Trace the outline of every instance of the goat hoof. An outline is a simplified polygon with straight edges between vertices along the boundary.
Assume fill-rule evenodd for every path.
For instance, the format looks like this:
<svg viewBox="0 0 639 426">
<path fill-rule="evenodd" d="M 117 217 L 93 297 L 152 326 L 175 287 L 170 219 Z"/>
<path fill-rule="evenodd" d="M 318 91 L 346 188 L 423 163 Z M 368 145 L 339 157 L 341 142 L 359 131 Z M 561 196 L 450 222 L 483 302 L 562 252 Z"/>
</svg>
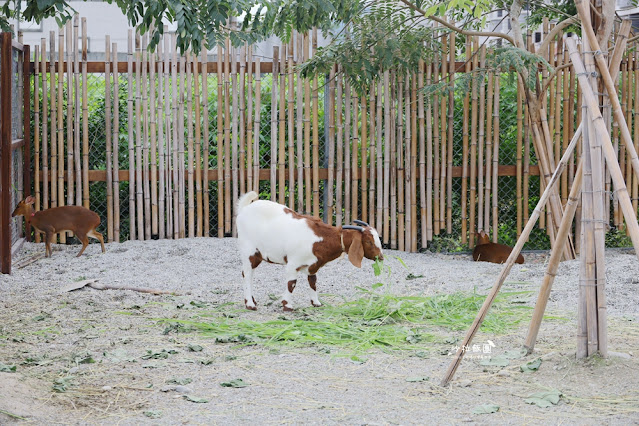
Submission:
<svg viewBox="0 0 639 426">
<path fill-rule="evenodd" d="M 293 312 L 294 310 L 293 308 L 289 307 L 287 301 L 284 301 L 283 299 L 282 303 L 283 307 L 283 311 L 286 312 Z"/>
<path fill-rule="evenodd" d="M 246 299 L 244 300 L 246 309 L 256 311 L 257 309 L 255 300 L 253 297 L 253 306 L 249 306 Z"/>
<path fill-rule="evenodd" d="M 315 302 L 311 300 L 311 305 L 314 307 L 320 307 L 323 305 L 319 302 L 315 303 Z"/>
</svg>

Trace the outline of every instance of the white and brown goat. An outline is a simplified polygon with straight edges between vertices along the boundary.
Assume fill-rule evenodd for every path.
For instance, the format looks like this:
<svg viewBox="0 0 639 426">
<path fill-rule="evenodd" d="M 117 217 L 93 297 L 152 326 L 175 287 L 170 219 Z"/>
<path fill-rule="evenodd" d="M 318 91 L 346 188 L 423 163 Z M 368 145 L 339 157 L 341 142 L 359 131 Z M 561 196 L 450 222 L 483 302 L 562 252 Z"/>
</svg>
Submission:
<svg viewBox="0 0 639 426">
<path fill-rule="evenodd" d="M 268 200 L 257 200 L 258 194 L 252 191 L 243 195 L 238 201 L 237 227 L 238 237 L 238 246 L 242 261 L 242 274 L 244 278 L 244 298 L 246 309 L 256 310 L 256 302 L 252 293 L 252 279 L 253 271 L 262 261 L 285 265 L 287 284 L 282 303 L 285 311 L 292 310 L 292 293 L 296 285 L 298 273 L 307 274 L 311 292 L 311 305 L 321 306 L 316 290 L 317 272 L 323 265 L 342 256 L 346 252 L 350 261 L 355 267 L 360 267 L 363 257 L 373 260 L 376 258 L 383 259 L 378 231 L 364 222 L 356 221 L 360 226 L 347 225 L 339 227 L 331 226 L 314 217 L 299 214 L 283 205 Z"/>
</svg>

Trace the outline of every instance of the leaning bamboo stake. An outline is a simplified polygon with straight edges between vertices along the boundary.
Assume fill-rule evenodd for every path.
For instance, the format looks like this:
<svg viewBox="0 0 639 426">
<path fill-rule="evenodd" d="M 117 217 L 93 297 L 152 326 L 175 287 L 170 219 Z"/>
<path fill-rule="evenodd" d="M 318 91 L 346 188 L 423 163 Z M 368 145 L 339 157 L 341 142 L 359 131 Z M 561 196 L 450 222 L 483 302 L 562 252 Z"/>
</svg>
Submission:
<svg viewBox="0 0 639 426">
<path fill-rule="evenodd" d="M 128 111 L 127 121 L 128 125 L 128 146 L 129 168 L 129 228 L 130 226 L 129 240 L 136 240 L 136 231 L 135 192 L 135 177 L 134 170 L 135 164 L 134 139 L 133 122 L 134 124 L 133 105 L 133 96 L 134 92 L 133 83 L 133 30 L 128 30 L 127 69 L 128 84 L 127 89 L 128 97 L 127 101 Z M 86 49 L 83 47 L 83 73 L 85 72 L 86 56 Z M 85 115 L 84 119 L 86 123 L 87 116 L 85 106 L 82 107 Z M 83 36 L 86 28 L 83 17 Z M 86 100 L 85 94 L 83 92 L 83 100 Z M 84 80 L 84 87 L 86 87 L 86 80 Z M 84 136 L 89 138 L 85 131 Z"/>
<path fill-rule="evenodd" d="M 294 121 L 295 117 L 294 112 L 294 92 L 295 88 L 294 83 L 294 37 L 291 38 L 288 48 L 288 63 L 287 67 L 288 75 L 288 109 L 287 113 L 288 127 L 288 186 L 289 200 L 288 205 L 290 209 L 294 209 L 295 205 L 295 128 Z M 330 183 L 332 179 L 329 171 L 329 191 L 333 191 Z M 329 194 L 328 199 L 329 203 L 332 203 L 332 198 Z"/>
<path fill-rule="evenodd" d="M 58 206 L 65 206 L 65 199 L 64 154 L 65 145 L 64 136 L 64 119 L 63 96 L 64 92 L 63 88 L 64 76 L 64 54 L 65 46 L 63 29 L 59 28 L 59 37 L 57 67 L 58 74 L 57 79 L 58 86 L 57 95 L 57 157 L 58 163 L 57 167 L 58 191 Z M 60 232 L 60 243 L 65 245 L 68 232 Z"/>
<path fill-rule="evenodd" d="M 260 57 L 258 56 L 255 63 L 256 84 L 255 91 L 255 101 L 254 128 L 254 142 L 253 149 L 254 153 L 253 162 L 253 173 L 254 179 L 253 186 L 254 190 L 259 191 L 259 164 L 260 156 L 259 143 L 261 128 L 260 124 L 261 116 L 261 84 Z"/>
<path fill-rule="evenodd" d="M 41 46 L 35 45 L 34 50 L 34 120 L 34 182 L 35 206 L 35 211 L 41 211 L 41 185 L 40 181 L 41 177 L 40 164 L 41 166 L 40 157 L 41 152 L 40 141 L 40 101 L 39 97 L 40 71 L 40 58 L 39 54 Z M 35 231 L 35 242 L 39 244 L 40 240 L 39 233 Z M 46 181 L 43 175 L 42 186 L 46 186 Z M 46 116 L 44 116 L 43 122 L 46 120 Z M 43 133 L 43 141 L 44 139 L 44 132 Z M 46 86 L 42 85 L 44 89 Z"/>
<path fill-rule="evenodd" d="M 274 46 L 273 49 L 272 70 L 271 87 L 271 130 L 270 147 L 271 151 L 270 160 L 270 197 L 271 201 L 276 201 L 277 187 L 277 175 L 278 139 L 277 126 L 278 128 L 277 115 L 278 106 L 276 97 L 278 81 L 277 75 L 279 70 L 279 46 Z"/>
<path fill-rule="evenodd" d="M 471 94 L 471 115 L 470 140 L 470 180 L 469 221 L 469 247 L 474 247 L 475 241 L 475 234 L 477 230 L 475 221 L 476 217 L 477 166 L 477 151 L 478 137 L 477 133 L 478 117 L 478 88 L 477 79 L 473 78 Z M 473 55 L 472 62 L 472 69 L 475 73 L 478 69 L 479 63 L 478 46 L 479 42 L 478 37 L 474 37 L 474 51 L 477 53 Z"/>
<path fill-rule="evenodd" d="M 618 164 L 610 138 L 610 136 L 606 131 L 602 116 L 599 112 L 596 99 L 591 87 L 587 83 L 584 66 L 580 59 L 574 40 L 567 38 L 566 41 L 570 52 L 570 56 L 577 75 L 584 100 L 586 101 L 590 112 L 591 112 L 597 135 L 603 142 L 602 146 L 605 156 L 606 162 L 611 171 L 611 175 L 627 225 L 629 229 L 630 235 L 637 254 L 639 257 L 639 228 L 626 186 Z M 605 81 L 606 77 L 611 77 L 606 67 L 606 72 L 602 72 Z M 614 89 L 608 93 L 615 94 Z M 586 25 L 586 32 L 588 35 L 588 29 Z M 594 45 L 595 51 L 598 46 Z M 611 96 L 612 100 L 616 96 Z"/>
<path fill-rule="evenodd" d="M 145 240 L 144 217 L 144 201 L 143 182 L 142 147 L 143 143 L 142 134 L 142 107 L 141 102 L 142 98 L 141 87 L 141 68 L 142 63 L 141 52 L 141 42 L 139 33 L 135 33 L 135 110 L 137 119 L 135 119 L 136 142 L 135 155 L 136 171 L 135 169 L 136 179 L 136 185 L 135 189 L 136 193 L 137 229 L 137 235 L 139 240 Z"/>
<path fill-rule="evenodd" d="M 224 206 L 224 141 L 223 137 L 224 133 L 224 117 L 223 100 L 225 100 L 223 82 L 223 48 L 221 44 L 217 48 L 217 153 L 216 157 L 217 161 L 217 195 L 218 201 L 217 205 L 218 225 L 218 238 L 224 237 L 224 219 L 225 215 Z"/>
<path fill-rule="evenodd" d="M 312 182 L 313 202 L 313 215 L 319 218 L 319 167 L 320 163 L 319 150 L 319 125 L 318 121 L 319 111 L 318 86 L 318 79 L 316 75 L 313 79 L 312 85 L 313 91 L 312 90 L 313 105 L 312 109 L 313 123 L 312 122 L 313 130 L 312 148 L 313 158 L 313 167 L 312 172 L 313 178 Z M 313 39 L 311 57 L 316 54 L 318 43 L 318 34 L 316 26 L 312 31 L 312 35 Z M 354 124 L 354 130 L 358 127 Z M 353 150 L 353 154 L 355 155 L 355 150 Z M 357 213 L 353 212 L 354 216 Z"/>
<path fill-rule="evenodd" d="M 203 221 L 203 232 L 206 237 L 210 237 L 210 204 L 209 181 L 209 158 L 210 152 L 209 129 L 209 108 L 208 85 L 208 52 L 203 41 L 201 53 L 202 55 L 201 63 L 202 75 L 202 98 L 203 120 L 203 184 L 203 210 L 204 214 Z M 251 105 L 249 101 L 249 110 Z"/>
<path fill-rule="evenodd" d="M 194 143 L 193 108 L 193 55 L 189 52 L 186 53 L 186 91 L 187 113 L 186 117 L 187 125 L 187 164 L 188 197 L 188 234 L 189 238 L 195 237 L 195 190 L 194 159 L 195 152 Z"/>
<path fill-rule="evenodd" d="M 72 80 L 73 74 L 73 69 L 72 54 L 73 50 L 72 29 L 72 21 L 68 20 L 65 26 L 66 38 L 66 49 L 65 53 L 66 61 L 66 82 L 67 92 L 66 131 L 67 153 L 67 171 L 66 175 L 67 189 L 67 205 L 74 205 L 74 156 L 73 119 L 74 115 L 73 88 L 73 84 Z"/>
<path fill-rule="evenodd" d="M 74 131 L 73 135 L 75 156 L 74 154 L 75 183 L 76 185 L 75 197 L 75 205 L 82 205 L 82 179 L 81 156 L 80 133 L 80 112 L 81 108 L 80 101 L 80 78 L 79 55 L 78 42 L 79 44 L 79 15 L 75 13 L 73 21 L 73 61 L 74 83 Z"/>
<path fill-rule="evenodd" d="M 156 110 L 156 92 L 158 85 L 156 81 L 156 52 L 149 53 L 149 83 L 150 87 L 149 108 L 150 150 L 150 200 L 151 230 L 150 232 L 152 237 L 157 237 L 159 232 L 158 185 L 158 163 L 157 156 L 158 146 L 157 148 L 158 140 L 157 136 L 158 130 L 158 124 Z"/>
<path fill-rule="evenodd" d="M 109 35 L 105 35 L 105 60 L 104 64 L 105 70 L 105 121 L 106 169 L 107 218 L 107 240 L 112 243 L 113 239 L 114 221 L 113 202 L 113 184 L 112 180 L 113 175 L 112 164 L 112 133 L 111 110 L 111 86 L 110 66 L 111 62 L 110 49 L 111 45 Z M 114 115 L 117 115 L 117 106 L 116 111 Z"/>
<path fill-rule="evenodd" d="M 49 119 L 48 110 L 47 82 L 46 57 L 46 39 L 41 37 L 41 62 L 40 66 L 42 87 L 42 177 L 43 195 L 41 207 L 42 210 L 49 208 L 49 187 L 50 183 L 49 168 L 48 135 L 48 123 Z M 36 242 L 39 242 L 40 234 L 36 233 Z"/>
<path fill-rule="evenodd" d="M 469 129 L 470 121 L 469 116 L 470 92 L 466 92 L 463 102 L 462 147 L 462 167 L 461 190 L 461 243 L 464 245 L 468 243 L 468 190 L 469 136 Z M 466 52 L 465 71 L 467 75 L 470 75 L 472 62 L 471 53 L 471 46 L 470 37 L 466 35 L 465 48 Z M 475 94 L 475 85 L 473 84 L 471 91 Z M 468 245 L 472 248 L 472 242 Z"/>
<path fill-rule="evenodd" d="M 336 106 L 336 161 L 337 165 L 335 186 L 336 208 L 336 222 L 339 227 L 343 222 L 343 186 L 345 182 L 344 178 L 343 123 L 342 105 L 343 93 L 343 85 L 341 73 L 340 74 L 341 68 L 338 68 L 338 71 L 336 79 L 336 98 L 335 102 Z"/>
<path fill-rule="evenodd" d="M 203 213 L 202 170 L 202 162 L 201 119 L 201 102 L 200 79 L 198 55 L 194 54 L 192 58 L 193 60 L 194 102 L 195 124 L 195 140 L 194 144 L 195 154 L 195 181 L 196 203 L 196 236 L 203 237 Z M 207 127 L 209 122 L 205 122 Z M 206 51 L 205 46 L 202 50 Z"/>
<path fill-rule="evenodd" d="M 556 242 L 557 242 L 556 249 L 551 250 L 551 255 L 548 261 L 546 273 L 542 282 L 529 327 L 528 332 L 524 346 L 529 354 L 533 352 L 539 330 L 558 268 L 562 255 L 562 251 L 557 248 L 564 246 L 572 227 L 574 217 L 579 200 L 582 188 L 582 180 L 583 164 L 580 163 L 575 174 L 572 187 L 567 202 L 557 235 Z M 577 144 L 570 144 L 566 149 L 566 153 L 570 147 Z M 581 126 L 578 133 L 581 134 Z"/>
<path fill-rule="evenodd" d="M 113 77 L 114 84 L 113 93 L 113 97 L 115 104 L 115 111 L 113 119 L 113 137 L 112 141 L 113 145 L 112 153 L 113 157 L 112 167 L 113 173 L 112 181 L 113 189 L 113 241 L 120 242 L 120 208 L 119 185 L 119 83 L 118 62 L 117 43 L 112 43 Z"/>
<path fill-rule="evenodd" d="M 500 274 L 484 302 L 455 355 L 441 383 L 442 386 L 446 386 L 453 377 L 463 358 L 466 348 L 470 347 L 473 338 L 479 329 L 488 311 L 521 251 L 541 213 L 542 208 L 549 198 L 552 191 L 568 161 L 571 150 L 567 149 L 565 153 L 552 176 L 547 183 L 546 189 L 541 196 L 529 220 L 526 224 L 522 232 L 504 265 Z M 573 139 L 575 145 L 579 137 Z"/>
</svg>

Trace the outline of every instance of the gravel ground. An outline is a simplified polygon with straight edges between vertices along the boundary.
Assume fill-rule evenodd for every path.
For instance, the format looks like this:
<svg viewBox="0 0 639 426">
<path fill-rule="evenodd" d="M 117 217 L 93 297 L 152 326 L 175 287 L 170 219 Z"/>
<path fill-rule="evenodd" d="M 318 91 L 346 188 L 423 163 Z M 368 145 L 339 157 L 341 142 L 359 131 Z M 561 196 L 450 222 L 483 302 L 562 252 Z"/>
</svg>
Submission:
<svg viewBox="0 0 639 426">
<path fill-rule="evenodd" d="M 561 263 L 547 311 L 562 318 L 543 322 L 535 354 L 525 360 L 543 358 L 541 369 L 531 375 L 519 372 L 520 359 L 500 368 L 482 366 L 478 359 L 465 359 L 449 388 L 438 386 L 452 358 L 435 346 L 426 358 L 372 350 L 355 360 L 335 349 L 328 354 L 313 347 L 274 349 L 218 343 L 197 333 L 167 333 L 166 323 L 157 323 L 159 318 L 200 319 L 207 316 L 205 307 L 227 304 L 234 317 L 259 321 L 281 318 L 281 306 L 270 296 L 282 294 L 285 287 L 283 267 L 263 263 L 254 273 L 254 292 L 259 311 L 244 311 L 240 262 L 235 239 L 198 238 L 109 244 L 104 255 L 94 243 L 77 259 L 78 245 L 55 246 L 52 258 L 43 258 L 0 279 L 0 364 L 17 365 L 16 373 L 0 373 L 0 424 L 19 422 L 83 424 L 196 424 L 302 423 L 319 424 L 408 424 L 473 422 L 594 424 L 639 422 L 639 362 L 636 355 L 639 342 L 639 263 L 631 250 L 608 250 L 606 260 L 610 358 L 604 359 L 574 360 L 579 260 Z M 385 250 L 391 292 L 401 295 L 428 296 L 466 290 L 486 294 L 503 268 L 499 265 L 472 261 L 470 255 L 417 254 Z M 320 298 L 332 304 L 357 298 L 357 287 L 369 288 L 381 279 L 374 276 L 369 260 L 359 270 L 342 258 L 322 268 L 317 275 Z M 547 253 L 525 253 L 526 264 L 514 266 L 501 291 L 523 291 L 522 303 L 532 307 L 546 268 Z M 62 293 L 63 286 L 88 278 L 110 285 L 152 288 L 176 293 L 160 296 L 129 291 L 84 289 Z M 478 334 L 474 342 L 494 341 L 496 354 L 521 347 L 527 330 L 527 322 L 507 335 Z M 543 409 L 523 402 L 530 394 L 553 388 L 564 394 L 558 405 Z M 13 263 L 19 263 L 45 251 L 43 245 L 26 243 Z M 308 288 L 301 279 L 293 297 L 294 308 L 308 307 Z M 487 415 L 471 414 L 476 405 L 497 404 L 500 412 Z M 223 387 L 219 384 L 240 377 L 250 385 L 244 388 Z M 150 350 L 154 354 L 163 350 L 176 352 L 165 359 L 141 359 Z M 166 382 L 176 378 L 191 378 L 184 390 Z M 180 391 L 193 398 L 207 398 L 207 404 L 188 401 Z M 458 342 L 466 331 L 449 332 Z M 202 351 L 189 351 L 189 345 L 201 345 Z M 417 382 L 406 381 L 417 376 L 430 379 Z M 82 363 L 89 354 L 96 363 Z M 408 274 L 424 277 L 407 280 Z"/>
</svg>

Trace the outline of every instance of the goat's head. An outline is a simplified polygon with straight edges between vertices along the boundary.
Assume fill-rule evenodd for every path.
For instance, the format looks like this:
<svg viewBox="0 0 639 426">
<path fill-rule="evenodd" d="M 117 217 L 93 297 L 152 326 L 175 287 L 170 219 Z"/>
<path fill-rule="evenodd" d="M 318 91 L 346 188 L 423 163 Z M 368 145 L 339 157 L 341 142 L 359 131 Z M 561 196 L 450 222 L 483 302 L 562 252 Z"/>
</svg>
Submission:
<svg viewBox="0 0 639 426">
<path fill-rule="evenodd" d="M 361 262 L 364 257 L 371 260 L 380 259 L 378 260 L 383 260 L 382 248 L 378 232 L 373 227 L 362 221 L 356 220 L 355 223 L 362 226 L 348 225 L 344 225 L 342 229 L 347 230 L 349 229 L 359 231 L 352 234 L 354 235 L 348 251 L 348 257 L 352 264 L 357 267 L 361 267 Z"/>
</svg>

